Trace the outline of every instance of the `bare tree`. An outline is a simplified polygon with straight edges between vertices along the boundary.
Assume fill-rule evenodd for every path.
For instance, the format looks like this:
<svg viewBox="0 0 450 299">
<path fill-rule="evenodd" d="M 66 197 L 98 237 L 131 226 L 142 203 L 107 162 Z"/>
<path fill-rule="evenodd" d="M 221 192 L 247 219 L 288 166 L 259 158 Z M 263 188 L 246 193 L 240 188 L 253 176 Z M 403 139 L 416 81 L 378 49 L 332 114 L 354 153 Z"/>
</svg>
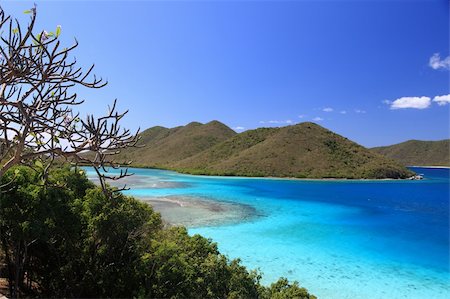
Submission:
<svg viewBox="0 0 450 299">
<path fill-rule="evenodd" d="M 138 135 L 120 127 L 119 122 L 128 111 L 119 114 L 116 110 L 116 100 L 105 116 L 97 118 L 90 114 L 84 120 L 72 109 L 83 103 L 72 90 L 74 86 L 83 86 L 89 88 L 101 88 L 107 83 L 91 74 L 94 65 L 85 71 L 69 55 L 78 45 L 77 41 L 70 47 L 64 48 L 60 45 L 59 36 L 62 30 L 59 25 L 54 32 L 35 31 L 36 7 L 24 12 L 30 14 L 30 23 L 24 28 L 18 20 L 6 15 L 0 6 L 0 177 L 14 165 L 23 164 L 41 168 L 45 176 L 53 161 L 63 159 L 76 163 L 93 166 L 99 176 L 103 191 L 108 192 L 104 179 L 117 179 L 129 175 L 125 169 L 116 175 L 107 175 L 107 167 L 119 168 L 111 157 L 124 148 L 135 145 Z"/>
</svg>

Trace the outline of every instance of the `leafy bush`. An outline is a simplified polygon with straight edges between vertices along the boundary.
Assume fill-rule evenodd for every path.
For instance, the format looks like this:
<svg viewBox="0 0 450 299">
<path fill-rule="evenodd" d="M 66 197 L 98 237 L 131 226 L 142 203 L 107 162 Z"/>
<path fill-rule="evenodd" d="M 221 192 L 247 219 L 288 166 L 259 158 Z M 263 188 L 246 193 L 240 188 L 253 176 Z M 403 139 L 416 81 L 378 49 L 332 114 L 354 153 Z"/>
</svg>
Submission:
<svg viewBox="0 0 450 299">
<path fill-rule="evenodd" d="M 11 298 L 21 295 L 41 297 L 101 297 L 190 298 L 313 298 L 302 288 L 283 279 L 268 288 L 260 285 L 260 275 L 255 271 L 249 271 L 236 260 L 230 260 L 219 252 L 215 243 L 198 235 L 190 236 L 184 227 L 164 228 L 159 213 L 154 212 L 151 207 L 133 198 L 121 194 L 109 200 L 101 190 L 88 181 L 82 170 L 65 166 L 51 170 L 47 186 L 42 186 L 40 174 L 31 169 L 21 166 L 10 170 L 0 181 L 1 185 L 9 182 L 8 188 L 0 193 L 0 227 L 1 249 L 0 256 L 8 266 L 8 277 Z"/>
<path fill-rule="evenodd" d="M 302 299 L 315 299 L 316 297 L 308 293 L 306 289 L 299 286 L 298 282 L 291 283 L 285 278 L 280 278 L 277 282 L 273 283 L 270 287 L 264 290 L 263 297 L 267 298 L 276 299 L 287 299 L 291 298 Z"/>
</svg>

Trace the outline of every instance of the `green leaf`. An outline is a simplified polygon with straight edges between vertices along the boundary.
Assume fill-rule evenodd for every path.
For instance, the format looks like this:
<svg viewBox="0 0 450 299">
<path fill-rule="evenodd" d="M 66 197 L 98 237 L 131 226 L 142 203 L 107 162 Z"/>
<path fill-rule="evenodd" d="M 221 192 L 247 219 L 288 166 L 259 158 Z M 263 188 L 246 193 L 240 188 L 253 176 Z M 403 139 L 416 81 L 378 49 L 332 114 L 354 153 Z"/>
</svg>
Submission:
<svg viewBox="0 0 450 299">
<path fill-rule="evenodd" d="M 15 175 L 18 175 L 20 172 L 19 168 L 18 170 L 17 168 L 14 172 Z"/>
<path fill-rule="evenodd" d="M 35 166 L 42 169 L 43 168 L 43 164 L 40 160 L 36 160 L 35 162 Z"/>
<path fill-rule="evenodd" d="M 61 32 L 61 27 L 59 24 L 56 29 L 56 37 L 60 37 L 59 36 Z"/>
<path fill-rule="evenodd" d="M 25 9 L 24 14 L 29 14 L 33 12 L 30 10 L 26 10 Z"/>
<path fill-rule="evenodd" d="M 21 223 L 20 224 L 20 225 L 23 231 L 28 231 L 30 227 L 30 223 L 29 221 L 25 221 Z"/>
<path fill-rule="evenodd" d="M 12 30 L 13 34 L 17 34 L 18 32 L 18 28 L 15 28 Z"/>
</svg>

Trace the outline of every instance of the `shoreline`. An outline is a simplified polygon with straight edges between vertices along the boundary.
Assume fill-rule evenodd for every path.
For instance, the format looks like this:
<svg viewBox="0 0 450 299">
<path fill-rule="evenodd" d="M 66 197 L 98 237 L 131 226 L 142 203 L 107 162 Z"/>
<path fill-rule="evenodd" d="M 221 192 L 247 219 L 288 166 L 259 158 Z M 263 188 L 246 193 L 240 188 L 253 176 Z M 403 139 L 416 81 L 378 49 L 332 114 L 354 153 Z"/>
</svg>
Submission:
<svg viewBox="0 0 450 299">
<path fill-rule="evenodd" d="M 430 165 L 432 166 L 427 165 L 423 166 L 424 165 L 413 165 L 411 166 L 406 166 L 406 167 L 423 168 L 440 169 L 450 169 L 450 166 L 434 166 Z"/>
<path fill-rule="evenodd" d="M 234 179 L 256 179 L 279 180 L 307 181 L 316 182 L 341 182 L 339 181 L 348 182 L 365 182 L 396 181 L 409 181 L 413 180 L 409 178 L 399 179 L 389 178 L 375 179 L 355 178 L 357 179 L 349 178 L 309 178 L 287 177 L 261 176 L 249 176 L 227 175 L 218 175 L 198 174 L 194 174 L 186 173 L 171 169 L 146 166 L 138 166 L 130 165 L 126 168 L 147 169 L 169 171 L 178 174 L 196 177 L 209 178 Z M 424 166 L 405 166 L 408 167 L 416 167 L 429 168 Z"/>
</svg>

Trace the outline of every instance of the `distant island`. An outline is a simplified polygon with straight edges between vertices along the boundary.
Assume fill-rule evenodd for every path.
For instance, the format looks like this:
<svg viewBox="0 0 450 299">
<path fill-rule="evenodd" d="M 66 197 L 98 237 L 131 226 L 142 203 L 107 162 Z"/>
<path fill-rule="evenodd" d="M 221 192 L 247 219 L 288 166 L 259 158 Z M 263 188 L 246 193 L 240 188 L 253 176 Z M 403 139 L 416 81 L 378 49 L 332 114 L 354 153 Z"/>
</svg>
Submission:
<svg viewBox="0 0 450 299">
<path fill-rule="evenodd" d="M 187 125 L 173 128 L 167 128 L 159 126 L 150 128 L 142 132 L 138 147 L 126 149 L 119 155 L 117 160 L 132 160 L 132 166 L 168 169 L 191 174 L 235 176 L 310 178 L 317 179 L 327 178 L 352 179 L 404 179 L 415 175 L 398 162 L 383 156 L 314 123 L 306 122 L 295 125 L 277 128 L 259 128 L 238 134 L 234 131 L 219 121 L 212 121 L 205 124 L 194 122 Z"/>
<path fill-rule="evenodd" d="M 444 139 L 446 140 L 434 141 L 429 141 L 411 140 L 401 143 L 392 145 L 372 148 L 373 151 L 399 161 L 402 165 L 411 166 L 441 166 L 450 167 L 450 139 Z"/>
</svg>

